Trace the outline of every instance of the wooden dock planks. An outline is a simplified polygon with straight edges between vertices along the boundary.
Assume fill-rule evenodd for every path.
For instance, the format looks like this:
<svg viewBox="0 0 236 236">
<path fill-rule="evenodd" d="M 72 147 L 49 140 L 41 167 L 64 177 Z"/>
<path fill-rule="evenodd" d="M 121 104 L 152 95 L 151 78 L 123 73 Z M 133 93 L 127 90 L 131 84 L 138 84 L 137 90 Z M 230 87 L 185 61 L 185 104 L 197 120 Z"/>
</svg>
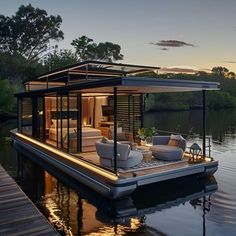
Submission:
<svg viewBox="0 0 236 236">
<path fill-rule="evenodd" d="M 0 236 L 18 236 L 20 235 L 29 236 L 43 235 L 48 236 L 59 235 L 54 229 L 47 221 L 45 217 L 41 214 L 31 201 L 23 192 L 20 188 L 15 182 L 8 174 L 0 164 Z"/>
</svg>

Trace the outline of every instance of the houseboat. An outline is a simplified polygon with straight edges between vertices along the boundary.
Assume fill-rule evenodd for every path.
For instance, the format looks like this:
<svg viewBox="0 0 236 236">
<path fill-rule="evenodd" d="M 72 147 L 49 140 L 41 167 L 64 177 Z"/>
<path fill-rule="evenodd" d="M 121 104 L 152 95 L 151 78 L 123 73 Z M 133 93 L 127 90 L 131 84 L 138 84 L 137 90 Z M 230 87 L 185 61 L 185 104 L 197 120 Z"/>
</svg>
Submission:
<svg viewBox="0 0 236 236">
<path fill-rule="evenodd" d="M 168 180 L 193 175 L 205 176 L 214 174 L 218 167 L 218 162 L 211 157 L 206 155 L 207 146 L 206 142 L 205 99 L 207 90 L 219 90 L 219 83 L 198 81 L 163 79 L 157 72 L 161 68 L 157 67 L 92 61 L 87 61 L 49 72 L 25 83 L 25 91 L 16 95 L 18 103 L 18 127 L 11 132 L 15 145 L 19 148 L 31 153 L 33 158 L 44 161 L 108 198 L 119 198 L 130 195 L 137 187 Z M 190 152 L 187 152 L 185 139 L 180 135 L 161 136 L 155 135 L 151 143 L 140 145 L 135 142 L 138 130 L 143 127 L 144 99 L 145 94 L 177 92 L 196 92 L 202 91 L 202 107 L 203 111 L 202 124 L 202 143 L 201 147 L 194 145 L 190 148 Z M 141 76 L 145 74 L 156 74 L 152 77 Z"/>
</svg>

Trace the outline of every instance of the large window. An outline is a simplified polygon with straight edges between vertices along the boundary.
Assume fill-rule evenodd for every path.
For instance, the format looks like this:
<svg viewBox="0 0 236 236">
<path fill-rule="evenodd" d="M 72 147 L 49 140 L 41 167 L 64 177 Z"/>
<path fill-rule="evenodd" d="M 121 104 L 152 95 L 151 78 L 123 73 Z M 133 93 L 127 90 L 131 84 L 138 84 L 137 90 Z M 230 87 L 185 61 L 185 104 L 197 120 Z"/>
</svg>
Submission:
<svg viewBox="0 0 236 236">
<path fill-rule="evenodd" d="M 20 129 L 22 133 L 28 135 L 32 136 L 32 122 L 33 118 L 32 109 L 32 99 L 30 98 L 22 98 L 20 101 L 21 105 L 19 107 L 21 110 L 21 121 L 20 123 L 21 127 Z"/>
<path fill-rule="evenodd" d="M 47 143 L 51 144 L 68 152 L 76 152 L 80 151 L 80 128 L 81 122 L 80 109 L 81 105 L 80 104 L 80 94 L 76 93 L 72 93 L 68 94 L 58 94 L 54 96 L 46 97 L 45 100 L 45 108 L 46 118 L 45 116 L 46 124 L 46 133 L 48 134 L 46 139 Z"/>
<path fill-rule="evenodd" d="M 80 123 L 81 125 L 79 112 L 80 104 L 80 95 L 76 93 L 70 93 L 68 97 L 68 111 L 69 127 L 68 134 L 69 148 L 68 146 L 69 152 L 74 153 L 80 150 L 80 144 L 81 146 L 80 137 Z"/>
</svg>

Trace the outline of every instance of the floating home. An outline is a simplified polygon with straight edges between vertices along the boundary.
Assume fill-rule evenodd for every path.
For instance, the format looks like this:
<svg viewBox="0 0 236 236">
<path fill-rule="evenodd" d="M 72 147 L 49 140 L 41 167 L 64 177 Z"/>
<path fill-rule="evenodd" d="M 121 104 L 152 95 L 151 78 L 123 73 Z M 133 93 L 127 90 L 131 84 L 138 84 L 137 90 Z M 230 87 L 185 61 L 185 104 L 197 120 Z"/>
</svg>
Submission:
<svg viewBox="0 0 236 236">
<path fill-rule="evenodd" d="M 16 95 L 18 102 L 18 128 L 12 131 L 12 136 L 17 147 L 31 153 L 33 157 L 45 162 L 53 166 L 106 197 L 111 198 L 119 198 L 130 195 L 134 190 L 141 186 L 191 175 L 199 175 L 203 176 L 212 175 L 218 169 L 218 162 L 211 157 L 206 155 L 207 146 L 206 144 L 205 97 L 208 90 L 219 90 L 219 84 L 214 82 L 164 79 L 156 72 L 161 68 L 157 67 L 91 61 L 87 61 L 70 66 L 58 69 L 42 75 L 35 79 L 25 83 L 25 91 Z M 139 128 L 143 127 L 144 100 L 145 94 L 180 92 L 197 92 L 201 91 L 203 104 L 202 133 L 202 141 L 200 157 L 201 161 L 188 161 L 197 154 L 189 153 L 185 146 L 183 149 L 173 147 L 170 143 L 155 143 L 159 136 L 153 137 L 153 142 L 142 146 L 136 142 L 136 136 Z M 155 77 L 143 77 L 144 73 L 155 74 Z"/>
</svg>

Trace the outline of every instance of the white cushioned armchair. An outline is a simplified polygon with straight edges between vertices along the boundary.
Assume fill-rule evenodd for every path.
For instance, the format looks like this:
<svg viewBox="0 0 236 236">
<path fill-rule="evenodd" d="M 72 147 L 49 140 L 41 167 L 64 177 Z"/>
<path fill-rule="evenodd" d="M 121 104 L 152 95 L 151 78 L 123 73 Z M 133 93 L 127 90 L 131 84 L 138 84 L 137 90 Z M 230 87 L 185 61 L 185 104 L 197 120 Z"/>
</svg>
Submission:
<svg viewBox="0 0 236 236">
<path fill-rule="evenodd" d="M 134 166 L 138 164 L 142 161 L 143 157 L 143 155 L 138 151 L 130 150 L 130 145 L 126 144 L 117 143 L 117 167 L 127 169 Z M 101 141 L 97 141 L 96 144 L 96 149 L 98 154 L 100 158 L 100 163 L 104 166 L 109 167 L 113 167 L 114 165 L 114 144 L 112 143 L 102 143 Z"/>
</svg>

